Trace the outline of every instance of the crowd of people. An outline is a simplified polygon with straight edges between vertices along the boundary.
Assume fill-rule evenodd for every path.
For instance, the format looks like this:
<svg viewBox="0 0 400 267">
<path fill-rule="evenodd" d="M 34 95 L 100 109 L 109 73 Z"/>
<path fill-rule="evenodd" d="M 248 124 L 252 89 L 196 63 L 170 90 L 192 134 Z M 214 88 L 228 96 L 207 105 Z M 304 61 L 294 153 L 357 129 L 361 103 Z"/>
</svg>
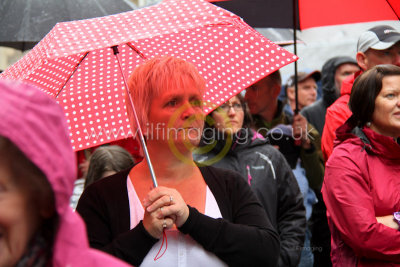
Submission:
<svg viewBox="0 0 400 267">
<path fill-rule="evenodd" d="M 166 56 L 147 60 L 134 69 L 128 80 L 128 87 L 136 112 L 126 103 L 131 128 L 136 130 L 138 121 L 145 136 L 147 149 L 152 164 L 119 145 L 103 145 L 89 152 L 77 180 L 77 159 L 71 147 L 64 113 L 58 104 L 35 87 L 12 81 L 0 81 L 0 266 L 287 266 L 291 267 L 368 266 L 400 266 L 400 89 L 400 32 L 389 26 L 380 25 L 360 34 L 355 57 L 337 56 L 326 61 L 321 70 L 300 72 L 283 83 L 279 70 L 264 77 L 247 88 L 245 92 L 232 97 L 206 115 L 203 110 L 203 98 L 206 82 L 193 64 L 176 57 Z M 317 99 L 318 84 L 322 87 L 322 97 Z M 278 98 L 282 89 L 286 96 L 285 102 Z M 153 183 L 151 168 L 156 174 L 157 186 Z M 159 137 L 159 126 L 167 136 Z"/>
</svg>

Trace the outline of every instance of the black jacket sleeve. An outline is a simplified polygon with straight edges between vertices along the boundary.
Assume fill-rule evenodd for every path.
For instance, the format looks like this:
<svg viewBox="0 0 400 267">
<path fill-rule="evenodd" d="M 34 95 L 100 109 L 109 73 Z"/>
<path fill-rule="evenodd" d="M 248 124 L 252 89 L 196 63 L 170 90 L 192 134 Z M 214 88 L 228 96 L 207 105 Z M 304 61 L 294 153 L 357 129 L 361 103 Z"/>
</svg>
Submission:
<svg viewBox="0 0 400 267">
<path fill-rule="evenodd" d="M 200 213 L 195 208 L 190 208 L 190 215 L 188 221 L 179 229 L 184 233 L 189 234 L 207 250 L 213 252 L 230 266 L 276 266 L 279 254 L 279 238 L 264 210 L 249 186 L 241 176 L 236 172 L 207 167 L 208 174 L 204 173 L 202 174 L 215 197 L 224 219 L 214 219 Z"/>
<path fill-rule="evenodd" d="M 305 170 L 307 179 L 309 183 L 310 188 L 316 191 L 320 191 L 323 181 L 325 168 L 324 165 L 323 157 L 321 149 L 321 138 L 318 132 L 315 127 L 308 123 L 308 135 L 311 141 L 312 146 L 312 150 L 307 150 L 301 147 L 300 153 L 301 165 Z"/>
<path fill-rule="evenodd" d="M 129 203 L 127 198 L 126 181 L 127 174 L 120 177 L 112 177 L 101 180 L 85 189 L 80 199 L 76 210 L 84 220 L 86 225 L 90 246 L 108 253 L 136 266 L 140 264 L 151 248 L 158 240 L 149 235 L 141 222 L 134 228 L 129 231 L 129 207 L 123 203 Z"/>
</svg>

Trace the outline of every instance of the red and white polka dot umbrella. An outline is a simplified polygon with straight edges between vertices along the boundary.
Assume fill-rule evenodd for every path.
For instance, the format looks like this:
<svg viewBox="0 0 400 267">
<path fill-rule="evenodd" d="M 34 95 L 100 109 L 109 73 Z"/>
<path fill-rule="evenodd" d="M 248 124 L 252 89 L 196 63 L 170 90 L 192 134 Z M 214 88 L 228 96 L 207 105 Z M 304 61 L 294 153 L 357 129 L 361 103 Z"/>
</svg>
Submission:
<svg viewBox="0 0 400 267">
<path fill-rule="evenodd" d="M 131 135 L 125 108 L 123 78 L 115 56 L 111 47 L 118 46 L 120 60 L 124 76 L 128 78 L 133 69 L 147 58 L 166 55 L 175 56 L 194 63 L 207 82 L 207 89 L 204 96 L 207 101 L 217 106 L 258 80 L 276 70 L 296 60 L 296 56 L 271 42 L 242 21 L 238 16 L 204 1 L 198 0 L 166 0 L 159 4 L 146 8 L 109 16 L 85 20 L 58 23 L 30 52 L 0 75 L 3 78 L 23 80 L 34 84 L 55 98 L 64 108 L 69 123 L 72 145 L 76 151 L 127 137 Z M 207 105 L 205 112 L 211 111 L 211 105 Z"/>
</svg>

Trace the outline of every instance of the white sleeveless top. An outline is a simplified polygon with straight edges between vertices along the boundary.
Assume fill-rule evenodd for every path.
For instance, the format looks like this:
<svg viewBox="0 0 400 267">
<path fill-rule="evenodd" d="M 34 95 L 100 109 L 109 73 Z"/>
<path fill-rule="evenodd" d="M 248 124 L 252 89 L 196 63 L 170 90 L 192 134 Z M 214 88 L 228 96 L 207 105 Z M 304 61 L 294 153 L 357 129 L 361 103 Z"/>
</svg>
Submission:
<svg viewBox="0 0 400 267">
<path fill-rule="evenodd" d="M 205 250 L 205 249 L 188 235 L 182 234 L 178 229 L 167 229 L 166 233 L 168 245 L 167 249 L 165 250 L 165 242 L 158 256 L 158 257 L 165 251 L 165 253 L 155 261 L 154 259 L 160 249 L 162 243 L 162 239 L 155 243 L 146 256 L 140 266 L 145 267 L 160 266 L 193 267 L 214 266 L 212 267 L 228 266 L 214 254 Z M 143 218 L 144 214 L 144 210 L 132 183 L 128 175 L 127 182 L 128 195 L 130 211 L 130 226 L 132 230 Z M 208 186 L 207 185 L 206 193 L 205 215 L 215 218 L 222 218 L 218 205 L 213 195 Z"/>
</svg>

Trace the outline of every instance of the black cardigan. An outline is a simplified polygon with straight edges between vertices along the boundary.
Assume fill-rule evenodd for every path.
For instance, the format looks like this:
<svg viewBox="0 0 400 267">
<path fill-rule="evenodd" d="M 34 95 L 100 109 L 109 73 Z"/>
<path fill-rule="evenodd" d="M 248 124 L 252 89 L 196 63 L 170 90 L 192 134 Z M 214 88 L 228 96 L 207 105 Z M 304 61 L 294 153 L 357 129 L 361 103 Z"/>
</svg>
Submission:
<svg viewBox="0 0 400 267">
<path fill-rule="evenodd" d="M 188 234 L 208 251 L 213 253 L 230 266 L 276 266 L 279 254 L 279 237 L 265 213 L 263 208 L 243 178 L 236 172 L 219 169 L 212 167 L 199 167 L 206 183 L 215 197 L 222 215 L 223 219 L 215 219 L 200 213 L 195 208 L 189 207 L 189 216 L 186 222 L 179 229 L 183 234 Z M 83 193 L 78 203 L 77 210 L 85 221 L 91 247 L 100 249 L 134 265 L 139 265 L 151 248 L 158 240 L 149 235 L 141 222 L 134 228 L 130 230 L 130 216 L 129 203 L 126 182 L 130 169 L 101 180 L 88 187 Z"/>
</svg>

